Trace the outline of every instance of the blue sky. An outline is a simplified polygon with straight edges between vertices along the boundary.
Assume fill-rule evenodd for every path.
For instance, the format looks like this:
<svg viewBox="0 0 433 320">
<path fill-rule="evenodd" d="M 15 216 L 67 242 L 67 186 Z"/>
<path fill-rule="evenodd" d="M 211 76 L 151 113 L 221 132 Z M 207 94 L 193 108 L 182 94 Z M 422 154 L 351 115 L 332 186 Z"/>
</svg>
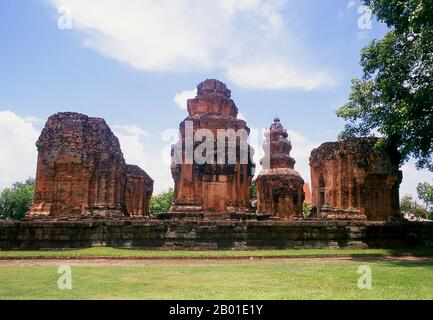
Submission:
<svg viewBox="0 0 433 320">
<path fill-rule="evenodd" d="M 59 111 L 74 111 L 105 118 L 120 139 L 126 160 L 140 165 L 156 179 L 156 192 L 172 185 L 169 168 L 160 155 L 168 153 L 168 142 L 161 139 L 162 132 L 175 132 L 179 124 L 186 116 L 186 110 L 175 101 L 175 95 L 188 96 L 198 83 L 207 78 L 218 78 L 227 84 L 240 111 L 250 127 L 256 129 L 267 128 L 277 113 L 290 134 L 294 146 L 293 155 L 298 162 L 297 167 L 305 180 L 309 180 L 308 156 L 311 149 L 326 141 L 334 140 L 345 123 L 335 116 L 335 110 L 347 100 L 351 78 L 361 74 L 359 63 L 360 50 L 371 40 L 382 36 L 387 28 L 373 20 L 371 30 L 358 27 L 364 15 L 359 12 L 360 1 L 338 0 L 331 1 L 313 0 L 300 1 L 288 0 L 223 0 L 219 1 L 177 0 L 146 1 L 130 0 L 30 0 L 26 1 L 2 0 L 0 4 L 0 137 L 0 188 L 34 173 L 36 160 L 34 143 L 48 116 Z M 416 171 L 413 164 L 404 166 L 406 176 L 401 193 L 414 193 L 417 182 L 433 180 L 430 173 Z M 59 19 L 67 18 L 71 12 L 72 29 L 61 30 L 58 25 Z"/>
</svg>

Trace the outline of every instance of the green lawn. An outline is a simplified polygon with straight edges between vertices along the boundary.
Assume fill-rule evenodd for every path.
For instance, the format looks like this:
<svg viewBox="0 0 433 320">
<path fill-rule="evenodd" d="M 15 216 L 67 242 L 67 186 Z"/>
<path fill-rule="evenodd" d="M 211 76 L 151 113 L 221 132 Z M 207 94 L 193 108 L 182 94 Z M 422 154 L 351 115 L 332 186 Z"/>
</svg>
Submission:
<svg viewBox="0 0 433 320">
<path fill-rule="evenodd" d="M 0 267 L 0 299 L 433 299 L 433 264 L 416 262 L 325 262 L 293 260 L 287 263 L 261 263 L 213 264 L 200 266 L 187 264 L 172 265 L 112 266 L 72 267 L 73 288 L 69 291 L 62 291 L 57 288 L 58 275 L 56 266 L 24 266 Z M 372 268 L 373 286 L 371 290 L 362 290 L 357 288 L 358 275 L 357 270 L 360 265 L 367 265 Z"/>
<path fill-rule="evenodd" d="M 219 250 L 221 251 L 181 251 L 183 250 L 171 251 L 143 250 L 125 249 L 120 249 L 104 247 L 92 248 L 76 250 L 50 251 L 0 251 L 0 258 L 14 257 L 29 258 L 75 258 L 98 257 L 129 258 L 214 258 L 259 257 L 282 257 L 305 256 L 311 256 L 366 255 L 404 255 L 427 256 L 433 256 L 433 248 L 429 249 L 399 249 L 395 250 L 387 249 L 361 249 L 357 250 L 343 249 L 316 249 L 294 250 L 267 250 L 245 251 Z"/>
</svg>

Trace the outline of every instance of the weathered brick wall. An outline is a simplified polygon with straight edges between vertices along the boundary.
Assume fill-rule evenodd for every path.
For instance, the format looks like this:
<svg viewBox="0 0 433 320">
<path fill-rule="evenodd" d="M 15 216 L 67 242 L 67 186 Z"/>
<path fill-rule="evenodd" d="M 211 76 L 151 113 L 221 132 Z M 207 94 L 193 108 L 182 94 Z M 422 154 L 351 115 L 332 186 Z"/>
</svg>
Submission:
<svg viewBox="0 0 433 320">
<path fill-rule="evenodd" d="M 37 142 L 38 154 L 34 203 L 27 215 L 28 218 L 46 218 L 57 219 L 67 217 L 118 217 L 144 215 L 148 210 L 148 203 L 153 190 L 153 181 L 143 170 L 136 166 L 126 165 L 118 139 L 103 119 L 90 117 L 77 113 L 67 112 L 53 115 L 49 118 Z"/>
<path fill-rule="evenodd" d="M 125 199 L 127 210 L 130 216 L 137 217 L 146 215 L 149 211 L 150 201 L 153 191 L 154 184 L 154 180 L 143 170 L 139 167 L 135 165 L 126 165 L 127 181 Z"/>
<path fill-rule="evenodd" d="M 399 190 L 403 175 L 399 169 L 400 155 L 395 147 L 380 151 L 375 149 L 378 138 L 354 138 L 336 142 L 327 142 L 312 151 L 310 161 L 313 205 L 321 217 L 331 220 L 365 219 L 372 221 L 388 221 L 401 217 L 399 202 Z"/>
<path fill-rule="evenodd" d="M 40 222 L 32 221 L 10 222 L 0 222 L 0 248 L 7 249 L 81 248 L 95 246 L 108 246 L 126 248 L 157 248 L 222 249 L 295 248 L 391 248 L 425 246 L 433 246 L 433 223 L 385 222 L 358 222 L 318 221 L 287 222 L 265 221 L 170 221 L 148 220 L 90 220 L 86 221 Z"/>
</svg>

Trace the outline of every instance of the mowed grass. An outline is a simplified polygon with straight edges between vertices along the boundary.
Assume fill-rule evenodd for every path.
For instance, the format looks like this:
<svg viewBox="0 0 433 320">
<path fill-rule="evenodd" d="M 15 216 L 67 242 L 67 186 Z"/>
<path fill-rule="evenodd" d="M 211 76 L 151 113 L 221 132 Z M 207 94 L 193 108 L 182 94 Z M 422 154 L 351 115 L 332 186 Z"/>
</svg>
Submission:
<svg viewBox="0 0 433 320">
<path fill-rule="evenodd" d="M 121 249 L 105 247 L 92 248 L 73 250 L 37 251 L 0 251 L 0 258 L 18 257 L 21 258 L 88 258 L 96 257 L 119 258 L 228 258 L 263 257 L 275 257 L 310 256 L 369 255 L 403 255 L 426 256 L 433 256 L 433 248 L 407 249 L 343 249 L 311 249 L 289 250 L 266 250 L 244 251 L 227 250 L 205 251 L 185 251 L 181 250 L 169 251 L 126 249 Z"/>
<path fill-rule="evenodd" d="M 417 262 L 363 262 L 319 261 L 315 260 L 290 260 L 286 263 L 260 263 L 260 261 L 250 263 L 189 265 L 180 263 L 176 265 L 153 265 L 72 267 L 72 290 L 64 291 L 57 288 L 58 275 L 56 266 L 24 266 L 0 267 L 0 299 L 187 299 L 344 299 L 433 299 L 433 264 Z M 372 268 L 373 286 L 371 290 L 361 290 L 356 286 L 360 276 L 357 272 L 360 265 L 367 265 Z"/>
</svg>

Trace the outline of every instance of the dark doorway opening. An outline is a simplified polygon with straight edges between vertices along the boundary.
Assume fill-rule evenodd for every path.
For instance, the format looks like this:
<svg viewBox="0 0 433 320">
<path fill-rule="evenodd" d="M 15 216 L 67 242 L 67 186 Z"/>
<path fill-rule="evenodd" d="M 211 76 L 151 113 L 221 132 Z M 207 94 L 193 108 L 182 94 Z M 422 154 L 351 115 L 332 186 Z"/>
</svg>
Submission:
<svg viewBox="0 0 433 320">
<path fill-rule="evenodd" d="M 323 206 L 326 205 L 326 186 L 323 177 L 323 176 L 321 173 L 319 180 L 319 194 L 318 209 L 317 207 L 318 213 L 321 213 L 322 209 Z"/>
</svg>

